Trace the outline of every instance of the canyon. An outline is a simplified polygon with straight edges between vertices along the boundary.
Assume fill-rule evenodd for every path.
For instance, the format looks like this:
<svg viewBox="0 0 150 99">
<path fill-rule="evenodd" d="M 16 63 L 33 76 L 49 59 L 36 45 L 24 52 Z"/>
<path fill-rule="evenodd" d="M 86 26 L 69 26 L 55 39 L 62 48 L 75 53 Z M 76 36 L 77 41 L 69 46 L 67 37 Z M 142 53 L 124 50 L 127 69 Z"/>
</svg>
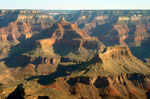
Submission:
<svg viewBox="0 0 150 99">
<path fill-rule="evenodd" d="M 55 10 L 0 10 L 0 98 L 3 99 L 65 99 L 150 99 L 150 56 L 149 52 L 150 48 L 149 46 L 150 40 L 150 10 L 75 10 L 67 11 Z"/>
</svg>

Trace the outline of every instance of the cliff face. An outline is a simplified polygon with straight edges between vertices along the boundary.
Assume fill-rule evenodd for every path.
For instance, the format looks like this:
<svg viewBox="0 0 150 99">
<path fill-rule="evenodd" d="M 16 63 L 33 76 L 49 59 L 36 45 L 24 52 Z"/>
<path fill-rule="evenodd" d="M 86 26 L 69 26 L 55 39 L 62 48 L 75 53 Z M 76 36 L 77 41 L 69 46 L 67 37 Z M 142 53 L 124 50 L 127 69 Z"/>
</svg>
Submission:
<svg viewBox="0 0 150 99">
<path fill-rule="evenodd" d="M 128 25 L 124 24 L 116 24 L 118 25 L 114 25 L 114 29 L 118 31 L 118 35 L 120 38 L 118 39 L 120 39 L 119 43 L 121 44 L 126 43 L 124 42 L 126 38 L 127 40 L 128 34 L 129 30 L 130 31 L 128 27 Z"/>
<path fill-rule="evenodd" d="M 148 69 L 145 65 L 144 67 L 144 63 L 132 55 L 132 54 L 128 47 L 108 47 L 104 53 L 100 55 L 100 57 L 102 60 L 103 65 L 107 67 L 103 68 L 106 69 L 104 68 L 109 69 L 110 67 L 110 71 L 111 73 L 113 69 L 114 70 L 114 74 L 116 73 L 131 72 L 135 72 L 146 73 L 146 70 L 148 74 L 149 70 L 146 69 Z M 136 63 L 136 67 L 135 65 Z M 125 64 L 122 64 L 123 63 Z M 117 72 L 118 71 L 120 72 Z"/>
<path fill-rule="evenodd" d="M 73 10 L 72 12 L 66 12 L 69 13 L 64 15 L 65 18 L 73 23 L 75 23 L 82 29 L 89 34 L 93 36 L 97 36 L 99 39 L 101 41 L 107 45 L 121 44 L 125 43 L 129 45 L 130 46 L 140 46 L 141 42 L 146 39 L 149 34 L 149 21 L 150 17 L 147 13 L 149 12 L 147 11 L 105 11 L 76 11 L 72 14 Z M 1 10 L 1 20 L 0 22 L 2 23 L 0 29 L 0 36 L 1 40 L 5 40 L 8 36 L 10 34 L 15 34 L 16 38 L 22 39 L 26 39 L 24 35 L 28 34 L 32 34 L 38 33 L 42 30 L 46 28 L 51 27 L 51 24 L 60 18 L 62 13 L 64 12 L 58 12 L 54 13 L 55 11 L 53 13 L 44 11 L 29 10 L 29 11 L 25 10 L 15 11 L 16 10 L 12 11 L 3 10 L 2 12 Z M 10 16 L 12 17 L 8 17 L 8 15 Z M 5 37 L 3 36 L 1 35 L 5 35 Z M 9 21 L 4 21 L 7 20 Z"/>
<path fill-rule="evenodd" d="M 149 80 L 148 76 L 145 76 L 137 74 L 130 75 L 122 74 L 122 75 L 114 77 L 85 77 L 67 78 L 62 78 L 56 79 L 52 84 L 48 85 L 53 88 L 56 88 L 57 90 L 65 92 L 75 96 L 77 98 L 85 98 L 92 99 L 90 98 L 104 99 L 121 98 L 125 99 L 136 98 L 144 98 L 148 97 L 146 95 L 141 89 L 144 89 L 145 91 L 149 90 Z M 133 76 L 140 76 L 139 79 L 142 80 L 139 84 L 138 82 L 140 81 L 137 79 L 133 78 Z M 142 77 L 144 77 L 147 79 L 142 79 Z M 147 85 L 148 83 L 148 87 Z"/>
<path fill-rule="evenodd" d="M 71 58 L 68 60 L 73 60 L 86 61 L 88 58 L 90 54 L 91 57 L 92 53 L 90 52 L 91 53 L 87 53 L 88 51 L 92 51 L 96 50 L 99 46 L 104 46 L 101 42 L 100 43 L 96 37 L 92 37 L 90 36 L 85 32 L 78 28 L 76 24 L 73 24 L 68 22 L 64 19 L 61 19 L 61 20 L 54 24 L 52 26 L 47 33 L 44 34 L 47 35 L 45 38 L 42 38 L 38 40 L 36 40 L 36 43 L 35 43 L 37 47 L 42 49 L 50 47 L 53 48 L 54 52 L 67 59 L 67 58 Z M 77 56 L 81 55 L 82 53 L 84 56 L 81 58 Z M 86 52 L 88 56 L 85 56 L 85 55 Z M 74 53 L 78 53 L 78 55 L 76 54 Z M 84 50 L 86 51 L 83 51 Z"/>
<path fill-rule="evenodd" d="M 61 20 L 54 24 L 49 28 L 42 31 L 43 32 L 32 36 L 33 35 L 23 35 L 29 38 L 17 44 L 12 47 L 11 46 L 6 54 L 7 58 L 3 58 L 3 59 L 8 67 L 21 67 L 25 68 L 29 65 L 27 64 L 31 64 L 35 65 L 35 72 L 41 74 L 46 74 L 51 73 L 55 71 L 59 63 L 63 60 L 67 60 L 67 62 L 73 62 L 78 63 L 89 60 L 95 54 L 97 49 L 99 49 L 99 47 L 104 47 L 104 46 L 101 42 L 100 43 L 96 37 L 92 37 L 78 28 L 77 25 L 68 22 L 64 19 L 61 19 Z M 16 36 L 13 36 L 16 34 L 8 34 L 10 35 L 8 40 L 10 41 L 17 40 Z"/>
<path fill-rule="evenodd" d="M 54 93 L 57 94 L 60 92 L 64 99 L 67 97 L 68 98 L 72 97 L 73 98 L 85 98 L 89 99 L 93 98 L 102 99 L 123 98 L 124 99 L 137 98 L 141 98 L 145 99 L 149 96 L 147 94 L 150 89 L 150 78 L 149 71 L 150 69 L 146 66 L 145 66 L 143 62 L 134 57 L 131 53 L 128 47 L 122 46 L 117 46 L 113 47 L 105 47 L 107 48 L 102 51 L 98 51 L 101 53 L 97 55 L 94 58 L 87 62 L 76 65 L 75 65 L 64 66 L 60 65 L 58 71 L 53 74 L 48 76 L 44 76 L 38 80 L 39 84 L 38 84 L 33 81 L 37 80 L 33 78 L 32 77 L 30 82 L 26 83 L 23 84 L 26 95 L 25 93 L 24 97 L 37 97 L 41 94 L 45 95 L 52 98 L 56 96 L 51 95 L 51 91 L 55 89 Z M 36 87 L 37 90 L 43 90 L 42 93 L 38 94 L 37 91 L 29 91 L 35 88 L 35 87 L 28 87 L 34 84 Z M 49 90 L 49 94 L 43 93 L 48 90 Z"/>
<path fill-rule="evenodd" d="M 149 71 L 150 69 L 146 66 L 145 66 L 143 62 L 134 57 L 131 53 L 128 47 L 125 47 L 118 46 L 114 47 L 109 47 L 105 49 L 102 53 L 95 57 L 90 61 L 86 64 L 82 64 L 79 66 L 74 66 L 74 70 L 73 67 L 68 68 L 67 74 L 69 76 L 56 78 L 53 83 L 49 85 L 53 88 L 57 88 L 57 90 L 60 90 L 65 92 L 74 95 L 79 98 L 89 98 L 87 99 L 94 98 L 107 98 L 105 99 L 112 98 L 121 98 L 125 99 L 132 98 L 145 98 L 148 96 L 141 89 L 145 90 L 146 93 L 150 88 L 150 85 L 148 84 L 150 80 Z M 65 85 L 66 89 L 64 91 L 63 88 Z"/>
<path fill-rule="evenodd" d="M 136 29 L 134 41 L 137 42 L 141 42 L 146 39 L 148 35 L 146 27 L 144 24 L 138 24 L 137 26 L 136 24 Z"/>
<path fill-rule="evenodd" d="M 23 40 L 28 38 L 32 36 L 33 34 L 38 33 L 42 30 L 46 28 L 50 27 L 53 22 L 53 18 L 47 14 L 43 14 L 39 11 L 25 11 L 27 10 L 23 11 L 24 10 L 16 11 L 9 11 L 6 10 L 2 11 L 2 15 L 0 17 L 0 21 L 2 25 L 1 24 L 0 31 L 1 36 L 0 34 L 1 41 L 6 40 L 10 41 L 9 39 L 9 35 L 13 34 L 16 39 L 18 40 L 23 39 Z M 9 14 L 9 17 L 6 17 L 4 16 L 8 16 Z M 12 38 L 11 40 L 16 40 Z"/>
<path fill-rule="evenodd" d="M 123 44 L 125 43 L 129 45 L 129 46 L 141 46 L 139 45 L 143 42 L 141 41 L 145 39 L 148 37 L 149 33 L 148 31 L 149 31 L 145 25 L 144 24 L 140 24 L 128 25 L 128 23 L 122 22 L 118 23 L 114 24 L 116 25 L 110 26 L 114 23 L 112 23 L 109 25 L 102 25 L 96 26 L 98 27 L 92 30 L 96 32 L 95 33 L 90 35 L 96 36 L 100 39 L 98 40 L 102 40 L 101 41 L 106 43 L 110 41 L 105 40 L 106 37 L 110 39 L 110 40 L 112 39 L 116 40 L 114 39 L 118 39 L 118 41 L 116 42 L 114 42 L 111 44 L 108 45 L 119 44 Z M 106 27 L 106 30 L 101 30 L 104 29 L 105 29 Z M 112 42 L 111 40 L 110 42 Z M 134 45 L 133 44 L 134 42 Z"/>
<path fill-rule="evenodd" d="M 129 45 L 130 46 L 140 46 L 140 45 L 142 42 L 142 40 L 146 39 L 149 34 L 149 23 L 150 15 L 146 13 L 149 11 L 146 11 L 107 11 L 77 11 L 71 16 L 69 13 L 68 17 L 66 14 L 66 19 L 69 20 L 74 23 L 77 23 L 79 27 L 85 31 L 89 34 L 93 36 L 97 36 L 99 39 L 101 41 L 106 45 L 110 46 L 116 44 L 121 44 L 125 43 Z"/>
<path fill-rule="evenodd" d="M 79 75 L 86 76 L 91 76 L 89 77 L 98 76 L 108 76 L 119 75 L 123 73 L 130 73 L 128 74 L 136 73 L 145 74 L 149 74 L 149 68 L 140 60 L 133 56 L 131 52 L 128 47 L 116 46 L 112 46 L 114 47 L 107 47 L 98 55 L 97 55 L 90 61 L 84 64 L 75 71 L 73 72 L 71 72 L 71 76 L 81 76 Z M 80 69 L 80 71 L 77 70 Z M 89 64 L 90 63 L 92 64 Z"/>
<path fill-rule="evenodd" d="M 137 47 L 135 47 L 131 48 L 132 53 L 137 57 L 142 60 L 148 63 L 150 62 L 149 60 L 150 58 L 150 52 L 149 54 L 150 46 L 149 48 L 150 37 L 146 38 L 148 39 L 143 40 L 141 46 Z"/>
</svg>

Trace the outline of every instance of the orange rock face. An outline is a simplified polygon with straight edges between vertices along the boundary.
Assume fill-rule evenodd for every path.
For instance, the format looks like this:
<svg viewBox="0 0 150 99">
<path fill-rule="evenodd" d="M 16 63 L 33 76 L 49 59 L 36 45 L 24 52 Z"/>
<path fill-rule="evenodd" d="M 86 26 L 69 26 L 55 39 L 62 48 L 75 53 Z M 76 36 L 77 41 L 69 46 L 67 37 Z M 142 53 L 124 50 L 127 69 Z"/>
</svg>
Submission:
<svg viewBox="0 0 150 99">
<path fill-rule="evenodd" d="M 36 41 L 36 46 L 40 48 L 45 48 L 47 46 L 51 46 L 55 43 L 55 39 L 41 39 L 43 40 Z"/>
<path fill-rule="evenodd" d="M 133 80 L 134 79 L 130 76 L 134 76 L 134 73 L 133 75 L 127 74 L 129 75 L 124 74 L 123 75 L 112 77 L 103 77 L 103 78 L 98 77 L 93 81 L 95 82 L 91 83 L 89 82 L 94 78 L 90 77 L 77 77 L 73 78 L 67 77 L 62 77 L 55 79 L 55 81 L 48 85 L 52 88 L 55 88 L 57 90 L 64 91 L 62 92 L 70 93 L 70 94 L 75 96 L 79 98 L 86 98 L 90 99 L 94 98 L 98 99 L 105 98 L 118 98 L 116 97 L 123 98 L 130 98 L 141 97 L 145 97 L 144 92 L 140 90 L 143 87 L 137 87 L 138 82 L 134 82 L 135 83 L 137 83 L 134 86 L 133 82 L 131 80 L 131 79 Z M 143 75 L 138 75 L 141 76 Z"/>
<path fill-rule="evenodd" d="M 128 36 L 128 32 L 130 31 L 128 27 L 128 25 L 124 24 L 116 24 L 118 25 L 114 25 L 114 29 L 118 31 L 118 35 L 120 38 L 120 44 L 126 43 L 124 41 Z"/>
<path fill-rule="evenodd" d="M 136 24 L 136 29 L 134 41 L 136 42 L 140 42 L 145 39 L 147 38 L 147 33 L 146 26 L 145 26 L 142 24 L 138 24 L 137 26 Z"/>
<path fill-rule="evenodd" d="M 110 47 L 105 50 L 107 50 L 106 53 L 105 53 L 99 56 L 103 59 L 101 60 L 106 60 L 111 58 L 112 59 L 117 59 L 118 58 L 119 60 L 119 56 L 131 57 L 132 54 L 131 53 L 128 47 Z"/>
<path fill-rule="evenodd" d="M 7 35 L 5 34 L 1 34 L 0 37 L 1 42 L 2 41 L 6 41 L 7 39 Z"/>
<path fill-rule="evenodd" d="M 25 39 L 31 38 L 33 34 L 29 33 L 31 34 L 25 34 Z"/>
<path fill-rule="evenodd" d="M 47 26 L 42 25 L 38 25 L 30 23 L 22 22 L 23 23 L 17 22 L 13 22 L 11 23 L 6 27 L 4 27 L 0 28 L 0 34 L 6 34 L 5 35 L 6 36 L 8 36 L 8 34 L 12 34 L 13 37 L 12 38 L 18 39 L 21 35 L 22 34 L 26 35 L 25 36 L 25 39 L 32 37 L 32 36 L 35 32 L 39 32 L 47 27 Z M 5 39 L 4 36 L 4 35 L 3 35 L 1 35 L 1 38 Z M 15 36 L 16 34 L 16 38 Z"/>
<path fill-rule="evenodd" d="M 20 41 L 20 37 L 22 36 L 23 33 L 25 35 L 24 39 L 30 38 L 33 34 L 41 32 L 42 30 L 51 26 L 52 22 L 49 22 L 49 23 L 45 21 L 47 19 L 52 20 L 54 19 L 50 16 L 46 14 L 42 14 L 42 16 L 40 11 L 34 11 L 36 12 L 32 11 L 5 11 L 4 9 L 4 12 L 2 11 L 3 16 L 5 16 L 5 14 L 9 13 L 8 17 L 5 18 L 1 21 L 5 21 L 4 22 L 0 28 L 0 35 L 1 40 L 10 40 L 8 39 L 13 40 L 11 39 L 17 40 L 19 39 Z M 3 34 L 7 35 L 6 36 L 5 38 Z M 35 20 L 36 17 L 36 22 Z M 10 37 L 11 36 L 13 37 Z"/>
</svg>

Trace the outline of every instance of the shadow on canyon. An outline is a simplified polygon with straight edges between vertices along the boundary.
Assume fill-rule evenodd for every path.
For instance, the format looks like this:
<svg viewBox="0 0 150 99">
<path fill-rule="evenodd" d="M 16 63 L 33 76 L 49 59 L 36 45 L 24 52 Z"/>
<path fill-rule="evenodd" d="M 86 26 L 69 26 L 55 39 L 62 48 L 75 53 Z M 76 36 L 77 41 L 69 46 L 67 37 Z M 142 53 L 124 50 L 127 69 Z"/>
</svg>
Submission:
<svg viewBox="0 0 150 99">
<path fill-rule="evenodd" d="M 9 24 L 10 23 L 16 20 L 17 20 L 19 12 L 20 11 L 17 11 L 13 12 L 9 12 L 4 15 L 0 17 L 0 28 L 8 26 Z"/>
</svg>

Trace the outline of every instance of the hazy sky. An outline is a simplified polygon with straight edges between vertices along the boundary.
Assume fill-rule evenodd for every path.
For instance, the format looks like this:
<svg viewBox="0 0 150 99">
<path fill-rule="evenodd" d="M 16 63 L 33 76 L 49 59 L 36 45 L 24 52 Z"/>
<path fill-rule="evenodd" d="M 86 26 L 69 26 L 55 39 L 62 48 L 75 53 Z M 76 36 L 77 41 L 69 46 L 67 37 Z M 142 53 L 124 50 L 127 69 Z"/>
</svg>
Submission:
<svg viewBox="0 0 150 99">
<path fill-rule="evenodd" d="M 150 9 L 150 0 L 0 0 L 0 9 L 70 9 L 68 10 L 73 9 Z"/>
</svg>

